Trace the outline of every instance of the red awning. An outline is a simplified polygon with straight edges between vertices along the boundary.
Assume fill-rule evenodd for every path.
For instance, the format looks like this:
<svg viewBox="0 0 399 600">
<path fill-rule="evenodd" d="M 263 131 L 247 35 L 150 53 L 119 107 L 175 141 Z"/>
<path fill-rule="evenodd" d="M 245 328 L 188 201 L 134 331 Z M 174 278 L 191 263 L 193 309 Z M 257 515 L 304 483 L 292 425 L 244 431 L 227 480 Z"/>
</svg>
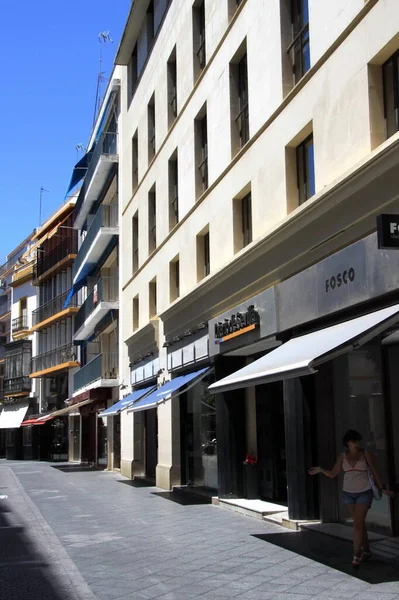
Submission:
<svg viewBox="0 0 399 600">
<path fill-rule="evenodd" d="M 21 423 L 21 426 L 25 426 L 40 425 L 44 425 L 45 423 L 45 421 L 38 421 L 38 419 L 36 418 L 31 418 L 33 419 L 29 419 Z"/>
</svg>

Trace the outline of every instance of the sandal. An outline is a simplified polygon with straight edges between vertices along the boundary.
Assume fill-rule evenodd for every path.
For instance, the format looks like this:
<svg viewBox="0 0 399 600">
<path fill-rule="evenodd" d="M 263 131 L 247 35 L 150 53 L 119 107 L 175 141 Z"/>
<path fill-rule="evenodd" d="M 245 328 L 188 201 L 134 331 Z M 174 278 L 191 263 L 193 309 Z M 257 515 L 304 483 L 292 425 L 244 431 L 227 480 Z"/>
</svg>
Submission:
<svg viewBox="0 0 399 600">
<path fill-rule="evenodd" d="M 354 556 L 352 562 L 352 566 L 355 568 L 359 568 L 361 560 L 358 556 Z"/>
<path fill-rule="evenodd" d="M 367 562 L 371 557 L 372 556 L 371 551 L 363 551 L 361 555 L 360 560 L 362 562 Z"/>
</svg>

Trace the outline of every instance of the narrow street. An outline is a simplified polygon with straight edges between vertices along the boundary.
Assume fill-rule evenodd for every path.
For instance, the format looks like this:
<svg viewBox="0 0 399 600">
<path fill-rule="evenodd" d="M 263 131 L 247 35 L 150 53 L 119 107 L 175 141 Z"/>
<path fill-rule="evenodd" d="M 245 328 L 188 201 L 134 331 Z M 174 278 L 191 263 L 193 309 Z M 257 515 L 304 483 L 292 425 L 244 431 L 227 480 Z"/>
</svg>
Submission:
<svg viewBox="0 0 399 600">
<path fill-rule="evenodd" d="M 297 533 L 208 504 L 199 499 L 172 494 L 141 483 L 133 483 L 117 474 L 68 465 L 44 463 L 0 461 L 0 493 L 9 497 L 0 504 L 1 535 L 0 554 L 0 600 L 78 600 L 146 599 L 181 600 L 195 598 L 206 600 L 236 598 L 242 600 L 294 600 L 350 598 L 361 600 L 399 600 L 399 570 L 396 565 L 375 558 L 356 573 L 350 568 L 351 548 L 348 543 L 317 534 Z"/>
</svg>

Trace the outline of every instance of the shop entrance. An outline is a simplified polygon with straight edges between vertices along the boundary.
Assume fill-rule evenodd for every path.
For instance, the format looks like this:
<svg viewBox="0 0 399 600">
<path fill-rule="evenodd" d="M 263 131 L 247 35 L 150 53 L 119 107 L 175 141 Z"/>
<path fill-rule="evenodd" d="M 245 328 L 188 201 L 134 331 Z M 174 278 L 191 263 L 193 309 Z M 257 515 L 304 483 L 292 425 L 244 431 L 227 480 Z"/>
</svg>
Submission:
<svg viewBox="0 0 399 600">
<path fill-rule="evenodd" d="M 387 445 L 390 459 L 390 482 L 394 490 L 399 492 L 399 438 L 397 433 L 399 430 L 399 402 L 398 404 L 399 376 L 398 364 L 399 358 L 399 344 L 384 347 L 387 370 L 387 388 L 389 436 L 391 443 Z M 397 494 L 392 501 L 393 514 L 392 512 L 392 521 L 393 535 L 399 536 L 399 497 Z"/>
<path fill-rule="evenodd" d="M 144 424 L 145 446 L 145 476 L 155 480 L 156 475 L 156 471 L 158 451 L 158 432 L 157 413 L 157 409 L 155 408 L 144 411 Z"/>
<path fill-rule="evenodd" d="M 282 382 L 276 382 L 256 387 L 256 413 L 257 435 L 257 449 L 259 494 L 261 498 L 268 501 L 286 503 L 287 499 L 287 484 L 285 450 L 285 430 L 284 417 L 283 386 Z"/>
<path fill-rule="evenodd" d="M 121 453 L 121 431 L 120 416 L 119 414 L 113 417 L 113 469 L 120 469 Z"/>
<path fill-rule="evenodd" d="M 81 458 L 82 462 L 87 463 L 96 463 L 96 421 L 97 413 L 92 413 L 87 415 L 82 416 L 82 443 Z"/>
<path fill-rule="evenodd" d="M 97 464 L 103 466 L 107 466 L 107 426 L 104 422 L 102 418 L 98 418 L 97 421 Z"/>
<path fill-rule="evenodd" d="M 80 416 L 70 416 L 71 424 L 71 444 L 72 448 L 71 459 L 74 462 L 78 462 L 80 459 Z"/>
</svg>

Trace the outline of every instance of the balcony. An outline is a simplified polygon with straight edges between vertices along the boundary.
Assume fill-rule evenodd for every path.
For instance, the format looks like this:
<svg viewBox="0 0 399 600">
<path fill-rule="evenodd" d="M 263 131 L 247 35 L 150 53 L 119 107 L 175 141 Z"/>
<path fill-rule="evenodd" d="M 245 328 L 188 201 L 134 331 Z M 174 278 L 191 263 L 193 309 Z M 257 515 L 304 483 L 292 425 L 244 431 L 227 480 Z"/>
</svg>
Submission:
<svg viewBox="0 0 399 600">
<path fill-rule="evenodd" d="M 107 180 L 114 165 L 118 162 L 117 145 L 117 133 L 107 132 L 103 132 L 95 147 L 81 188 L 75 209 L 76 216 L 74 225 L 76 229 L 81 229 L 93 204 L 97 199 L 101 192 Z"/>
<path fill-rule="evenodd" d="M 94 288 L 80 308 L 75 316 L 74 325 L 74 340 L 82 341 L 87 339 L 109 310 L 115 310 L 119 309 L 118 292 L 118 279 L 107 277 L 103 277 L 97 283 Z"/>
<path fill-rule="evenodd" d="M 12 320 L 11 327 L 13 338 L 20 338 L 30 333 L 28 325 L 28 320 L 27 315 L 19 317 Z"/>
<path fill-rule="evenodd" d="M 67 309 L 64 309 L 64 304 L 70 291 L 66 291 L 41 306 L 32 312 L 32 331 L 37 331 L 55 323 L 63 319 L 67 316 L 71 316 L 78 312 L 80 304 L 78 295 L 76 293 L 70 300 Z"/>
<path fill-rule="evenodd" d="M 78 367 L 80 363 L 77 360 L 78 352 L 78 348 L 70 344 L 65 345 L 47 352 L 36 356 L 32 358 L 32 372 L 29 377 L 31 378 L 41 377 L 72 368 Z"/>
<path fill-rule="evenodd" d="M 19 376 L 21 377 L 9 378 L 11 379 L 4 378 L 4 396 L 25 396 L 29 394 L 31 390 L 31 381 L 29 376 Z"/>
<path fill-rule="evenodd" d="M 32 262 L 30 264 L 22 266 L 15 270 L 12 276 L 12 280 L 10 283 L 10 287 L 16 287 L 32 279 L 34 275 L 34 266 Z"/>
<path fill-rule="evenodd" d="M 78 249 L 78 243 L 77 232 L 73 232 L 73 235 L 67 237 L 52 250 L 44 254 L 40 253 L 40 256 L 37 261 L 35 269 L 34 280 L 34 285 L 37 285 L 55 275 L 72 264 L 76 257 Z"/>
<path fill-rule="evenodd" d="M 11 302 L 9 298 L 7 297 L 8 298 L 4 301 L 0 303 L 0 319 L 6 315 L 10 312 L 11 312 Z M 5 296 L 2 297 L 5 298 Z"/>
<path fill-rule="evenodd" d="M 118 204 L 112 204 L 110 205 L 101 205 L 98 210 L 85 237 L 83 242 L 80 247 L 76 260 L 73 266 L 73 277 L 74 283 L 92 269 L 99 261 L 107 248 L 113 237 L 119 233 L 118 222 Z"/>
<path fill-rule="evenodd" d="M 103 353 L 90 360 L 87 364 L 80 368 L 78 372 L 74 374 L 74 382 L 73 387 L 75 392 L 84 388 L 108 387 L 119 386 L 118 361 L 118 353 L 108 354 Z"/>
</svg>

